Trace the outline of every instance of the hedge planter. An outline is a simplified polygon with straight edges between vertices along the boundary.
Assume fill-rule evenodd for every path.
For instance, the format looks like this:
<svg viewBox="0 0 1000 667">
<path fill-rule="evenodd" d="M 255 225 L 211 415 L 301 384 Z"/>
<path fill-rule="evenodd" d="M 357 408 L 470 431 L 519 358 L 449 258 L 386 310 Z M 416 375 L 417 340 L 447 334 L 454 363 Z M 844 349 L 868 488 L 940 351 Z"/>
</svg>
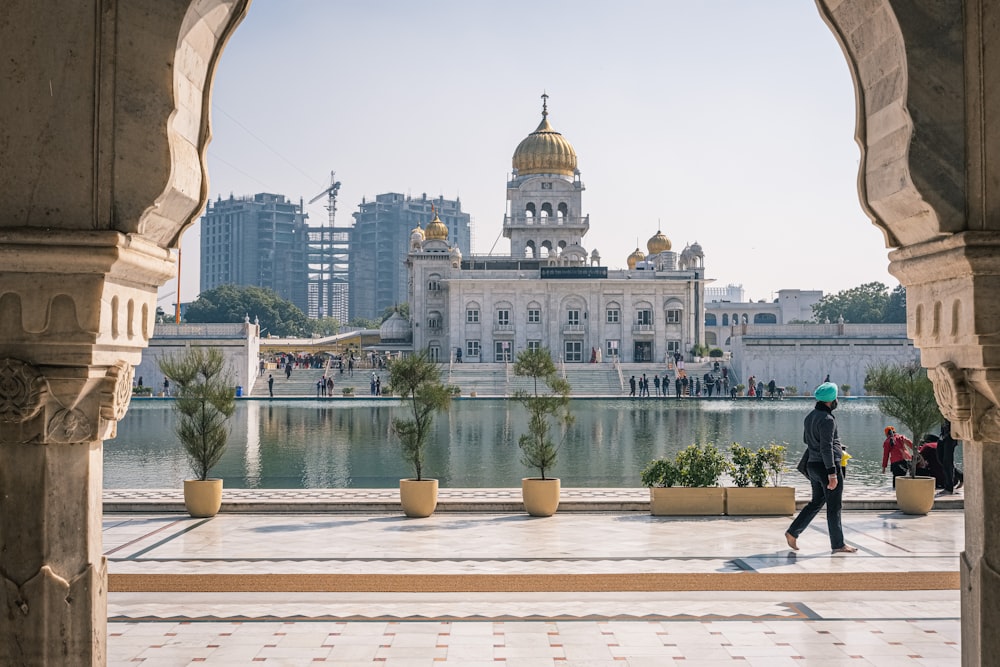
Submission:
<svg viewBox="0 0 1000 667">
<path fill-rule="evenodd" d="M 922 476 L 912 478 L 904 476 L 895 478 L 897 503 L 898 507 L 904 514 L 917 515 L 926 515 L 933 508 L 935 493 L 935 478 Z"/>
<path fill-rule="evenodd" d="M 722 487 L 650 487 L 650 502 L 651 514 L 657 516 L 703 516 L 724 515 L 726 507 L 726 489 Z"/>
<path fill-rule="evenodd" d="M 757 515 L 791 515 L 795 513 L 795 489 L 791 487 L 727 487 L 726 492 L 726 514 L 734 516 Z"/>
</svg>

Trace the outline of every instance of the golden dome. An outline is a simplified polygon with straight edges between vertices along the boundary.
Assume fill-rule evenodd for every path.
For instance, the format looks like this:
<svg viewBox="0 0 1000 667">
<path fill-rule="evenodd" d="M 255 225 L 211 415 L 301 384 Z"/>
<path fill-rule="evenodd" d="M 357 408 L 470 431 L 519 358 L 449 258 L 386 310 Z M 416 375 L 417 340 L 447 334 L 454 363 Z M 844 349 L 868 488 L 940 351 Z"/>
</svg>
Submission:
<svg viewBox="0 0 1000 667">
<path fill-rule="evenodd" d="M 536 130 L 520 142 L 513 155 L 512 165 L 519 175 L 540 174 L 555 174 L 573 177 L 577 166 L 577 156 L 571 144 L 558 132 L 553 129 L 547 119 L 547 95 L 543 95 L 543 103 L 542 120 Z"/>
<path fill-rule="evenodd" d="M 671 250 L 672 245 L 669 239 L 658 230 L 657 234 L 650 238 L 647 243 L 647 250 L 650 256 L 655 255 Z"/>
<path fill-rule="evenodd" d="M 416 227 L 411 230 L 410 234 L 412 235 L 416 234 L 423 238 L 425 237 L 424 230 L 420 227 L 419 222 Z"/>
<path fill-rule="evenodd" d="M 629 270 L 634 270 L 636 266 L 637 262 L 645 260 L 645 254 L 637 247 L 635 251 L 628 256 L 627 261 L 628 266 Z"/>
<path fill-rule="evenodd" d="M 448 237 L 448 228 L 439 218 L 436 212 L 435 212 L 433 220 L 428 225 L 424 233 L 427 240 L 438 240 L 447 241 Z"/>
</svg>

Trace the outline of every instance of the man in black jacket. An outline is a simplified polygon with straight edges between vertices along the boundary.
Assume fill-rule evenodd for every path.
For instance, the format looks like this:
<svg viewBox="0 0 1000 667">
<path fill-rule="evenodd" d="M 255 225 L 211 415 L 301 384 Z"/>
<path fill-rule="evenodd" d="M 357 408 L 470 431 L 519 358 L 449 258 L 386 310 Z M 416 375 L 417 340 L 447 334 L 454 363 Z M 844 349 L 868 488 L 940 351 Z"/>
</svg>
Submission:
<svg viewBox="0 0 1000 667">
<path fill-rule="evenodd" d="M 825 504 L 827 508 L 827 520 L 832 552 L 837 553 L 854 553 L 858 549 L 845 543 L 841 521 L 841 509 L 844 480 L 841 465 L 842 449 L 833 412 L 837 406 L 837 387 L 834 383 L 824 382 L 814 392 L 816 403 L 813 410 L 805 417 L 803 439 L 807 447 L 807 471 L 812 487 L 812 499 L 801 511 L 784 534 L 790 548 L 798 550 L 797 539 Z"/>
</svg>

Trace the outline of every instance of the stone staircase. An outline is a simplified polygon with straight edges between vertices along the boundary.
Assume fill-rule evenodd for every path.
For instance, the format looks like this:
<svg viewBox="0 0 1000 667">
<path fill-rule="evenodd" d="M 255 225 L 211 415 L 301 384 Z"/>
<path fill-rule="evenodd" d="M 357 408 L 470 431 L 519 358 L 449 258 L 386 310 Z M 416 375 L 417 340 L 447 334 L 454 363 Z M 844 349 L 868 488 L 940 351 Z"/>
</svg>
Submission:
<svg viewBox="0 0 1000 667">
<path fill-rule="evenodd" d="M 268 397 L 267 373 L 274 374 L 274 394 L 276 398 L 303 397 L 316 397 L 316 383 L 326 373 L 333 373 L 335 385 L 333 397 L 340 397 L 344 387 L 353 387 L 355 396 L 369 396 L 372 369 L 363 367 L 354 369 L 353 376 L 345 371 L 317 369 L 294 369 L 290 378 L 286 379 L 283 370 L 271 368 L 256 382 L 251 396 L 257 398 Z M 460 388 L 462 396 L 470 396 L 474 391 L 477 397 L 507 397 L 519 389 L 530 392 L 534 389 L 532 379 L 514 376 L 512 364 L 494 363 L 443 364 L 441 364 L 442 381 Z M 579 397 L 616 397 L 627 396 L 629 392 L 628 380 L 631 375 L 639 377 L 645 372 L 650 379 L 654 373 L 663 376 L 664 364 L 642 363 L 620 364 L 624 387 L 612 363 L 591 364 L 565 364 L 565 377 L 570 382 L 572 395 Z M 713 367 L 710 362 L 698 363 L 687 363 L 685 367 L 689 377 L 701 377 Z M 375 373 L 381 378 L 383 385 L 388 385 L 388 369 L 376 369 Z M 672 368 L 670 373 L 673 378 L 676 373 Z M 650 393 L 655 393 L 651 383 Z M 671 385 L 670 394 L 675 394 Z"/>
</svg>

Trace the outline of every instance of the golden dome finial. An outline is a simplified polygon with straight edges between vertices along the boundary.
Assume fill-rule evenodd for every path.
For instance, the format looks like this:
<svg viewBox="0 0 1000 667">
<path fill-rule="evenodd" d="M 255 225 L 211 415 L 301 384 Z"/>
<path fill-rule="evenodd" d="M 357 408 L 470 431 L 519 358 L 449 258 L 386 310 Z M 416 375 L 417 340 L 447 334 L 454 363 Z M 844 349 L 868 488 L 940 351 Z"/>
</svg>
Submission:
<svg viewBox="0 0 1000 667">
<path fill-rule="evenodd" d="M 644 261 L 646 256 L 640 249 L 638 245 L 638 239 L 637 242 L 637 246 L 634 252 L 629 255 L 627 259 L 627 263 L 629 270 L 635 270 L 636 264 L 640 261 Z"/>
<path fill-rule="evenodd" d="M 429 240 L 439 240 L 446 241 L 448 237 L 448 228 L 439 218 L 435 206 L 431 203 L 433 218 L 426 228 L 425 233 L 425 238 Z"/>
<path fill-rule="evenodd" d="M 542 120 L 534 132 L 520 142 L 513 155 L 512 165 L 519 175 L 540 174 L 553 174 L 573 177 L 577 166 L 577 156 L 571 144 L 558 132 L 553 129 L 547 118 L 547 93 L 543 92 Z"/>
<path fill-rule="evenodd" d="M 647 250 L 650 256 L 659 254 L 663 252 L 671 250 L 672 244 L 668 238 L 658 229 L 657 233 L 647 241 Z"/>
</svg>

